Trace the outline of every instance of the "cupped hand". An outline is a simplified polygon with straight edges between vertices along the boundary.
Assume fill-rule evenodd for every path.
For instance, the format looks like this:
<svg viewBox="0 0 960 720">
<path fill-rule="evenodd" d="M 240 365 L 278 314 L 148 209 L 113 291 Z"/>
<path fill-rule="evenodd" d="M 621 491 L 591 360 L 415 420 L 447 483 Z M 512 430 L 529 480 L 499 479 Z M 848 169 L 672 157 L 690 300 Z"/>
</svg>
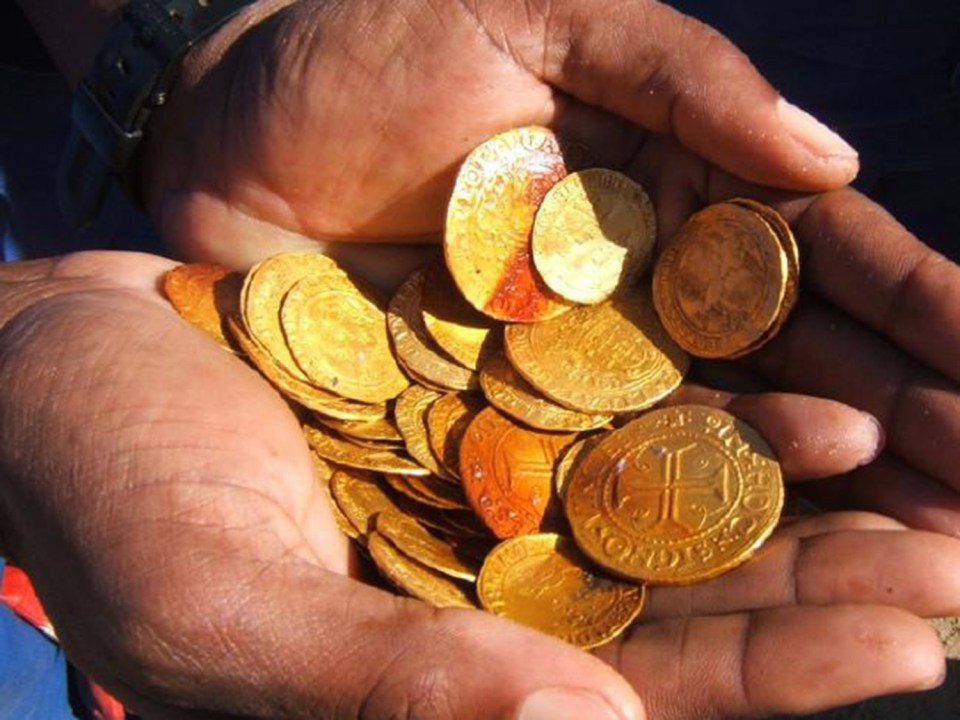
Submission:
<svg viewBox="0 0 960 720">
<path fill-rule="evenodd" d="M 826 507 L 868 510 L 892 516 L 915 527 L 960 537 L 960 267 L 921 242 L 882 208 L 851 188 L 802 197 L 748 184 L 695 156 L 668 139 L 650 140 L 626 170 L 646 184 L 655 197 L 663 238 L 669 238 L 683 220 L 703 205 L 740 195 L 766 200 L 779 209 L 792 225 L 801 249 L 801 299 L 779 336 L 743 364 L 767 384 L 780 389 L 833 398 L 871 413 L 882 424 L 887 448 L 877 461 L 837 479 L 810 485 L 805 491 Z"/>
<path fill-rule="evenodd" d="M 0 267 L 0 475 L 1 549 L 30 573 L 73 661 L 147 718 L 524 718 L 649 718 L 679 720 L 808 711 L 873 695 L 935 685 L 943 675 L 943 652 L 933 633 L 916 616 L 957 612 L 960 540 L 908 529 L 876 515 L 837 514 L 787 523 L 751 564 L 696 588 L 653 590 L 647 620 L 594 656 L 481 611 L 438 610 L 361 583 L 355 558 L 335 527 L 295 417 L 277 393 L 250 368 L 182 321 L 158 293 L 158 279 L 171 262 L 141 254 L 92 253 Z M 794 480 L 844 472 L 875 456 L 880 440 L 870 417 L 836 402 L 774 394 L 742 398 L 690 388 L 686 397 L 728 406 L 767 435 Z M 819 427 L 829 442 L 808 442 L 808 427 Z"/>
<path fill-rule="evenodd" d="M 647 132 L 670 134 L 694 152 L 751 181 L 798 190 L 821 190 L 846 185 L 858 171 L 856 153 L 826 128 L 779 97 L 738 50 L 715 31 L 653 0 L 613 3 L 596 0 L 556 0 L 552 2 L 433 0 L 354 0 L 350 2 L 262 0 L 191 54 L 168 106 L 152 120 L 144 179 L 147 203 L 168 244 L 187 258 L 245 265 L 281 247 L 317 246 L 317 240 L 424 241 L 442 231 L 444 210 L 456 169 L 470 150 L 499 131 L 530 124 L 554 126 L 572 143 L 587 145 L 599 166 L 620 167 L 638 151 Z"/>
</svg>

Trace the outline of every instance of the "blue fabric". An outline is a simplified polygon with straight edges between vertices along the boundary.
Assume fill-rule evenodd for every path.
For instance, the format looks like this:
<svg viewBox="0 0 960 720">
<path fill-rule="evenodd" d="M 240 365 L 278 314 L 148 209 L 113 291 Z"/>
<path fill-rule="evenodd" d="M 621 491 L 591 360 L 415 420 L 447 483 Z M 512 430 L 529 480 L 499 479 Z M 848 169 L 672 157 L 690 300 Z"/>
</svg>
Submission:
<svg viewBox="0 0 960 720">
<path fill-rule="evenodd" d="M 73 720 L 77 718 L 69 704 L 67 665 L 63 655 L 56 644 L 5 607 L 0 604 L 0 720 Z M 0 557 L 0 578 L 3 574 L 4 562 Z"/>
</svg>

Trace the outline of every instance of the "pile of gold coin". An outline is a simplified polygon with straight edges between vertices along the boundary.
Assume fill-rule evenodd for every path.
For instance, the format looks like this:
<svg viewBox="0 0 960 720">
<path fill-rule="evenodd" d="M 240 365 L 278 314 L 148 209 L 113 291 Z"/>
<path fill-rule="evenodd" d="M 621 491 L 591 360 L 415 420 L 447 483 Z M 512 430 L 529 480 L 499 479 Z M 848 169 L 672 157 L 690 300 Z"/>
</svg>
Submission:
<svg viewBox="0 0 960 720">
<path fill-rule="evenodd" d="M 182 265 L 166 275 L 165 290 L 180 314 L 232 351 L 243 355 L 299 410 L 304 432 L 338 524 L 397 590 L 439 606 L 480 607 L 587 648 L 607 643 L 641 615 L 647 585 L 693 583 L 712 578 L 745 562 L 776 527 L 783 501 L 781 470 L 770 448 L 755 430 L 721 410 L 696 406 L 657 406 L 681 385 L 690 356 L 735 357 L 757 348 L 779 331 L 796 297 L 799 262 L 789 225 L 772 209 L 746 199 L 708 207 L 693 217 L 654 263 L 656 221 L 652 205 L 641 186 L 613 170 L 568 168 L 561 142 L 545 128 L 530 127 L 500 134 L 471 152 L 461 169 L 448 208 L 443 257 L 413 274 L 387 299 L 323 255 L 303 253 L 270 256 L 242 276 L 214 266 Z"/>
</svg>

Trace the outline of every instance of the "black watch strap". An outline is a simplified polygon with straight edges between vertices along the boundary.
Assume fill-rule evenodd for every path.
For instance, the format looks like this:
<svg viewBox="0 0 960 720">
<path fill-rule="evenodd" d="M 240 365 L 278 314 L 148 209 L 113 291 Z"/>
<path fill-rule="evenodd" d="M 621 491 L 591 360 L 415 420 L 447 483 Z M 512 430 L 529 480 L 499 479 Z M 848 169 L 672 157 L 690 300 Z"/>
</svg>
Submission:
<svg viewBox="0 0 960 720">
<path fill-rule="evenodd" d="M 130 0 L 97 56 L 92 69 L 75 91 L 72 112 L 73 124 L 58 174 L 58 200 L 67 220 L 74 228 L 89 225 L 97 218 L 110 183 L 117 181 L 135 200 L 139 195 L 136 158 L 144 136 L 144 129 L 153 111 L 165 103 L 176 78 L 182 60 L 190 48 L 255 0 Z"/>
</svg>

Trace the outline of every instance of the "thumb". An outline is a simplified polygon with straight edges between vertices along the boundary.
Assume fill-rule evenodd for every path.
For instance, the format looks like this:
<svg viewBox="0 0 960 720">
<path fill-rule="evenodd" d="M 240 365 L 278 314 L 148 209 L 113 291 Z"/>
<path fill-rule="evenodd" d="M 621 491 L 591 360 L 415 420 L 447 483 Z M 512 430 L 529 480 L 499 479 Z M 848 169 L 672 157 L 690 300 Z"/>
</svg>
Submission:
<svg viewBox="0 0 960 720">
<path fill-rule="evenodd" d="M 558 0 L 548 3 L 499 3 L 491 16 L 476 10 L 491 40 L 545 81 L 587 103 L 600 106 L 651 131 L 673 135 L 690 150 L 746 180 L 787 189 L 809 191 L 832 189 L 850 183 L 858 171 L 857 152 L 827 127 L 781 97 L 760 75 L 746 56 L 717 31 L 654 0 L 612 3 L 601 0 Z M 543 9 L 537 17 L 534 7 Z"/>
<path fill-rule="evenodd" d="M 217 667 L 216 687 L 206 686 L 204 696 L 216 705 L 207 710 L 244 717 L 325 718 L 420 718 L 434 720 L 566 720 L 640 720 L 647 717 L 631 688 L 612 668 L 592 656 L 544 635 L 478 611 L 432 608 L 418 601 L 398 597 L 314 566 L 277 564 L 257 574 L 256 592 L 249 592 L 243 603 L 218 603 L 216 616 L 198 612 L 195 623 L 205 627 L 204 636 L 223 640 L 189 648 L 194 666 Z M 204 591 L 217 595 L 236 592 L 236 572 L 215 573 L 204 578 Z M 193 679 L 177 676 L 177 687 L 169 687 L 160 695 L 168 699 L 196 696 Z M 179 712 L 150 703 L 136 702 L 132 707 L 146 716 L 193 717 Z M 188 628 L 180 637 L 192 636 Z"/>
</svg>

